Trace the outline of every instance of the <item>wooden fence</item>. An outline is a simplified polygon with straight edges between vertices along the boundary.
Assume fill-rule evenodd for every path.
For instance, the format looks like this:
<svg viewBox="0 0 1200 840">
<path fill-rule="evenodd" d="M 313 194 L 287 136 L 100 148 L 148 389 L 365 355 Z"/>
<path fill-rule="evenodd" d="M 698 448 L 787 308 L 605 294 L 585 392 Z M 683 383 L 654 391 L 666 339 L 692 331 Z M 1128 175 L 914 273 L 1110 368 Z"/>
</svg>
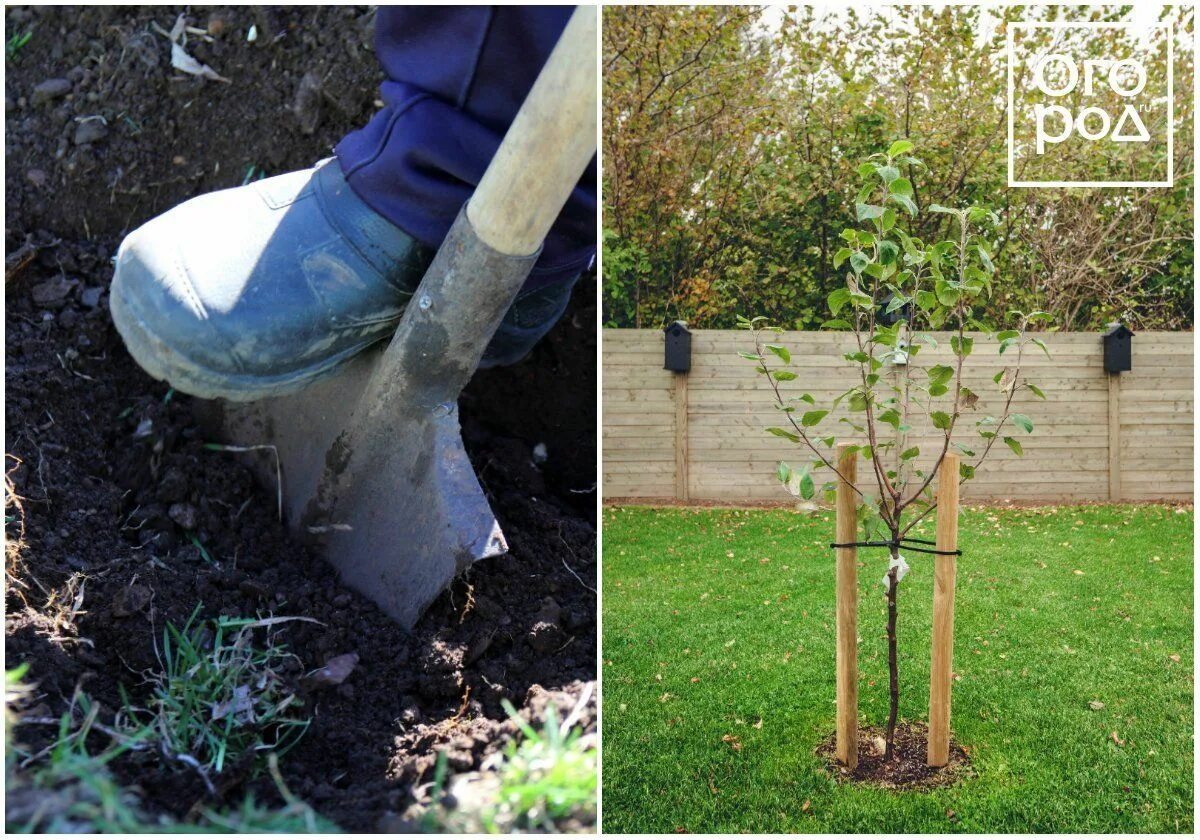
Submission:
<svg viewBox="0 0 1200 840">
<path fill-rule="evenodd" d="M 1033 418 L 1033 435 L 1018 434 L 1026 455 L 1021 459 L 998 441 L 976 478 L 963 486 L 963 499 L 1061 502 L 1095 500 L 1192 500 L 1193 483 L 1193 334 L 1144 331 L 1133 338 L 1132 371 L 1109 375 L 1103 369 L 1100 335 L 1093 333 L 1048 334 L 1051 358 L 1030 345 L 1023 358 L 1023 377 L 1045 390 L 1044 402 L 1025 392 L 1013 408 Z M 791 497 L 774 477 L 779 459 L 798 465 L 806 460 L 794 444 L 764 432 L 766 426 L 785 425 L 765 381 L 737 351 L 753 349 L 750 335 L 743 331 L 695 331 L 692 336 L 692 368 L 686 375 L 663 370 L 663 333 L 657 330 L 603 330 L 603 497 L 686 501 L 786 501 Z M 845 333 L 788 332 L 777 340 L 790 349 L 798 379 L 781 385 L 787 394 L 811 393 L 821 404 L 851 387 L 856 368 L 842 358 L 854 339 Z M 999 357 L 995 340 L 974 333 L 975 345 L 964 384 L 981 396 L 973 415 L 1000 414 L 1000 395 L 992 377 L 1012 356 Z M 908 434 L 907 445 L 922 448 L 918 466 L 930 466 L 941 432 L 918 428 Z M 822 433 L 859 443 L 837 419 L 847 414 L 835 411 L 821 423 Z M 920 354 L 922 365 L 951 360 L 947 336 L 936 334 L 940 347 Z M 970 413 L 963 444 L 978 450 Z"/>
</svg>

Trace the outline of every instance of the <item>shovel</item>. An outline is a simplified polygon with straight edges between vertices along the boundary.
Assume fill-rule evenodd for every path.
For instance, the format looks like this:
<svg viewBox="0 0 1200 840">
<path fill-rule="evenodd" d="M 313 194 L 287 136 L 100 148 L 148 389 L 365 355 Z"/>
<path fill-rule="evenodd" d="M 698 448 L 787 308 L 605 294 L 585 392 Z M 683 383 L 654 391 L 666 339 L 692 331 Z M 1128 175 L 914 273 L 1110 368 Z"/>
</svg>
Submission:
<svg viewBox="0 0 1200 840">
<path fill-rule="evenodd" d="M 281 506 L 291 527 L 313 543 L 348 585 L 369 597 L 402 626 L 410 629 L 435 597 L 473 561 L 507 552 L 508 545 L 483 493 L 462 444 L 456 401 L 536 260 L 544 237 L 594 154 L 596 143 L 596 9 L 578 6 L 475 191 L 455 221 L 385 348 L 362 353 L 344 371 L 297 394 L 249 404 L 210 403 L 201 409 L 205 424 L 218 426 L 227 440 L 275 451 L 275 463 L 257 464 L 269 486 L 280 486 Z"/>
</svg>

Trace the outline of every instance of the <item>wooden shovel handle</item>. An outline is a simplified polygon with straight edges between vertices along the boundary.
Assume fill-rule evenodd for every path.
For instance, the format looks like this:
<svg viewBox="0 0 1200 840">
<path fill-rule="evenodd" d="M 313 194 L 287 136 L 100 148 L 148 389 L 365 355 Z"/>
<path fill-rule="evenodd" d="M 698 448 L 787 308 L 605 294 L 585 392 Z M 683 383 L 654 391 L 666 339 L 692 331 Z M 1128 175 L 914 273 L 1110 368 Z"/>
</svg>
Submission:
<svg viewBox="0 0 1200 840">
<path fill-rule="evenodd" d="M 578 5 L 469 202 L 466 213 L 480 240 L 497 251 L 511 256 L 526 256 L 536 252 L 595 152 L 597 122 L 597 7 Z"/>
</svg>

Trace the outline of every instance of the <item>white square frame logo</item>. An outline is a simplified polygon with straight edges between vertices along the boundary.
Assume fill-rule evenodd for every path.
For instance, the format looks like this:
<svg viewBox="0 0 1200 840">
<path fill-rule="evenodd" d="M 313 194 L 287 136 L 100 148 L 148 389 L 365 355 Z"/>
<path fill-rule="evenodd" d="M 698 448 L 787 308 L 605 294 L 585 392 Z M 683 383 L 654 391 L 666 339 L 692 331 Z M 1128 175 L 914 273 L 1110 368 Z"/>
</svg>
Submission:
<svg viewBox="0 0 1200 840">
<path fill-rule="evenodd" d="M 1016 63 L 1014 49 L 1014 35 L 1021 30 L 1078 28 L 1091 30 L 1108 29 L 1130 29 L 1136 24 L 1125 22 L 1057 22 L 1012 22 L 1007 26 L 1006 39 L 1008 132 L 1007 143 L 1008 187 L 1170 187 L 1174 186 L 1173 169 L 1174 110 L 1173 81 L 1173 26 L 1169 23 L 1153 25 L 1149 28 L 1163 31 L 1166 37 L 1167 85 L 1167 179 L 1157 181 L 1015 181 L 1014 142 L 1014 67 Z"/>
</svg>

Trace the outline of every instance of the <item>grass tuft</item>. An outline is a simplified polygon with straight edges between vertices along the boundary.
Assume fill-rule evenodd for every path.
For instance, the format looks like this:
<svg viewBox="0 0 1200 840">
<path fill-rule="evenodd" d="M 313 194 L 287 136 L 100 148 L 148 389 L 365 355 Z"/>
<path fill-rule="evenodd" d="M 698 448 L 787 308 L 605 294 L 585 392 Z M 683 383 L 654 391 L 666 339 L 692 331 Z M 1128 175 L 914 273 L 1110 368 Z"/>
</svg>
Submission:
<svg viewBox="0 0 1200 840">
<path fill-rule="evenodd" d="M 134 719 L 146 721 L 159 738 L 165 753 L 198 769 L 207 781 L 208 773 L 220 773 L 230 764 L 238 765 L 257 752 L 283 754 L 306 732 L 310 721 L 297 713 L 301 702 L 290 689 L 282 674 L 289 664 L 299 662 L 277 638 L 277 625 L 296 618 L 244 619 L 221 618 L 198 623 L 199 604 L 181 630 L 169 623 L 162 634 L 162 650 L 158 652 L 162 672 L 148 676 L 154 692 L 149 709 L 138 708 L 126 699 L 127 710 Z"/>
</svg>

